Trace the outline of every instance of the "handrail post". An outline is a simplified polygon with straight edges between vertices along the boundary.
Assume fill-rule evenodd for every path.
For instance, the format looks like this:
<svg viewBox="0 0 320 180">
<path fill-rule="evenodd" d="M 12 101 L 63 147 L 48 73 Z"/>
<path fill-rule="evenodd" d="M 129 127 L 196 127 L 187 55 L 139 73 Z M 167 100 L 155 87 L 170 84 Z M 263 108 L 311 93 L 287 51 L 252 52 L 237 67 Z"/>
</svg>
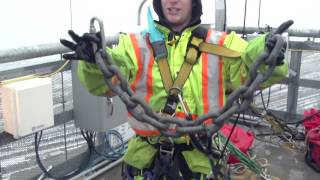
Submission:
<svg viewBox="0 0 320 180">
<path fill-rule="evenodd" d="M 293 120 L 296 119 L 297 109 L 298 93 L 299 89 L 300 71 L 301 67 L 302 51 L 292 51 L 291 53 L 291 57 L 289 69 L 289 74 L 288 89 L 287 106 L 287 110 L 288 114 L 286 120 L 287 122 L 291 121 L 295 121 Z"/>
</svg>

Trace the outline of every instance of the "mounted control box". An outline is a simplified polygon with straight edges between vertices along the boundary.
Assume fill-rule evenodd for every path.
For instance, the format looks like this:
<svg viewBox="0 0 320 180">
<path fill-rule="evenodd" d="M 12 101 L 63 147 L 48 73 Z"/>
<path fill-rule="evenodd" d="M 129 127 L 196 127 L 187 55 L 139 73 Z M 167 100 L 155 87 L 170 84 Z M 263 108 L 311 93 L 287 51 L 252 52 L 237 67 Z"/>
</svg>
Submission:
<svg viewBox="0 0 320 180">
<path fill-rule="evenodd" d="M 125 106 L 122 102 L 119 97 L 116 96 L 112 98 L 108 98 L 103 96 L 93 96 L 81 85 L 77 75 L 77 68 L 78 62 L 72 62 L 71 66 L 72 72 L 72 86 L 73 90 L 74 118 L 76 126 L 81 128 L 98 132 L 105 132 L 110 129 L 112 129 L 127 122 L 128 118 L 128 114 L 127 110 Z"/>
<path fill-rule="evenodd" d="M 9 133 L 13 135 L 14 138 L 19 138 L 44 129 L 50 127 L 54 125 L 53 99 L 52 92 L 52 84 L 50 78 L 33 78 L 29 79 L 16 81 L 9 83 L 4 84 L 0 89 L 2 110 L 3 115 L 4 119 L 4 130 Z"/>
</svg>

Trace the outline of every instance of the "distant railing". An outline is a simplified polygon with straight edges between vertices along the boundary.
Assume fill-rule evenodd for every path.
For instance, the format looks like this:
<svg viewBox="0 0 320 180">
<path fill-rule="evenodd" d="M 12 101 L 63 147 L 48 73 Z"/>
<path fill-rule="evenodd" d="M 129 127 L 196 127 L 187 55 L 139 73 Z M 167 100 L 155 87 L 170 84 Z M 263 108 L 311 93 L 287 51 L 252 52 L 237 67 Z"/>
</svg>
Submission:
<svg viewBox="0 0 320 180">
<path fill-rule="evenodd" d="M 288 35 L 290 36 L 297 37 L 301 37 L 320 38 L 320 30 L 306 29 L 291 29 L 291 27 L 288 31 Z M 268 26 L 264 28 L 263 28 L 247 27 L 245 27 L 245 33 L 247 34 L 251 34 L 259 32 L 272 32 L 276 30 L 276 28 L 273 28 Z M 229 26 L 227 29 L 228 32 L 234 31 L 238 33 L 239 34 L 241 34 L 243 30 L 243 27 L 235 27 Z"/>
</svg>

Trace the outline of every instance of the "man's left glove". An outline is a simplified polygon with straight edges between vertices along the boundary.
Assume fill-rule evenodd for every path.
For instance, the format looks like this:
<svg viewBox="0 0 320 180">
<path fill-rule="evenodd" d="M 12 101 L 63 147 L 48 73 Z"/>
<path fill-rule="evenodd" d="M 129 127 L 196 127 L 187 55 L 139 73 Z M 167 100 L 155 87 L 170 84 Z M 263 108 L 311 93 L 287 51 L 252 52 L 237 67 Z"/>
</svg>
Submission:
<svg viewBox="0 0 320 180">
<path fill-rule="evenodd" d="M 273 47 L 274 49 L 276 42 L 277 44 L 277 37 L 273 34 L 268 34 L 266 37 L 266 47 L 270 53 L 271 51 L 272 53 Z M 284 42 L 284 43 L 276 59 L 276 63 L 277 67 L 279 65 L 283 65 L 284 63 L 285 54 L 287 47 L 287 42 Z"/>
<path fill-rule="evenodd" d="M 100 33 L 85 33 L 81 36 L 77 35 L 74 31 L 70 30 L 68 32 L 74 42 L 73 42 L 63 39 L 60 40 L 61 44 L 74 51 L 74 53 L 64 54 L 63 53 L 63 58 L 70 60 L 83 60 L 91 63 L 95 63 L 95 55 L 96 51 L 93 46 L 94 43 L 98 46 L 96 47 L 101 47 L 101 42 Z"/>
<path fill-rule="evenodd" d="M 274 33 L 271 33 L 266 36 L 266 48 L 267 48 L 269 53 L 271 53 L 275 47 L 278 42 L 277 42 L 281 37 L 278 36 L 280 35 L 285 31 L 294 23 L 292 20 L 288 20 L 280 25 Z M 284 41 L 282 46 L 278 53 L 274 54 L 276 61 L 276 65 L 280 65 L 284 64 L 284 60 L 285 54 L 287 47 L 287 43 L 288 42 Z"/>
</svg>

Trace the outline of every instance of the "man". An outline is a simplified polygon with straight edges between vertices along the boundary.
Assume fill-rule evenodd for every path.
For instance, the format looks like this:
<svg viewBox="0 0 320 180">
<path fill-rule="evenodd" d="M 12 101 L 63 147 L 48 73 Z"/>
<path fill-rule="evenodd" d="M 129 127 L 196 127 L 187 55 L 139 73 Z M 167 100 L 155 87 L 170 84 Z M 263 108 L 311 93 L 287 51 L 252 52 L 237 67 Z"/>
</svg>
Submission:
<svg viewBox="0 0 320 180">
<path fill-rule="evenodd" d="M 185 118 L 185 106 L 194 118 L 212 111 L 218 112 L 225 103 L 225 93 L 227 89 L 233 90 L 239 87 L 248 77 L 248 72 L 253 62 L 266 49 L 266 36 L 262 35 L 249 43 L 239 37 L 233 32 L 229 35 L 209 29 L 205 34 L 204 41 L 220 45 L 241 53 L 239 57 L 222 57 L 202 52 L 198 54 L 196 62 L 188 72 L 187 80 L 183 82 L 181 94 L 184 104 L 174 94 L 170 94 L 170 89 L 165 89 L 164 74 L 158 64 L 159 63 L 156 52 L 156 47 L 152 46 L 150 39 L 151 34 L 120 34 L 118 47 L 106 49 L 130 83 L 132 89 L 150 105 L 154 111 L 166 115 L 170 115 Z M 187 143 L 188 139 L 184 137 L 170 139 L 174 144 L 174 152 L 170 158 L 165 154 L 159 153 L 159 149 L 163 147 L 165 143 L 159 142 L 159 131 L 151 125 L 130 118 L 129 123 L 137 135 L 130 140 L 124 159 L 125 163 L 124 179 L 137 179 L 143 177 L 151 179 L 202 179 L 211 172 L 212 168 L 207 155 Z M 185 60 L 191 38 L 196 32 L 201 21 L 202 9 L 201 0 L 153 0 L 153 7 L 159 18 L 155 28 L 163 35 L 167 54 L 166 59 L 168 63 L 166 71 L 174 81 L 178 77 Z M 78 66 L 78 75 L 82 85 L 95 95 L 112 95 L 105 83 L 101 72 L 95 63 L 94 54 L 91 43 L 99 43 L 99 38 L 98 34 L 87 33 L 80 37 L 71 31 L 68 32 L 77 44 L 61 39 L 62 44 L 76 52 L 72 54 L 65 54 L 63 58 L 74 60 L 80 59 Z M 277 60 L 278 65 L 274 71 L 272 77 L 260 86 L 266 87 L 282 79 L 288 72 L 287 64 L 283 60 L 283 53 Z M 271 43 L 268 48 L 273 48 Z"/>
</svg>

